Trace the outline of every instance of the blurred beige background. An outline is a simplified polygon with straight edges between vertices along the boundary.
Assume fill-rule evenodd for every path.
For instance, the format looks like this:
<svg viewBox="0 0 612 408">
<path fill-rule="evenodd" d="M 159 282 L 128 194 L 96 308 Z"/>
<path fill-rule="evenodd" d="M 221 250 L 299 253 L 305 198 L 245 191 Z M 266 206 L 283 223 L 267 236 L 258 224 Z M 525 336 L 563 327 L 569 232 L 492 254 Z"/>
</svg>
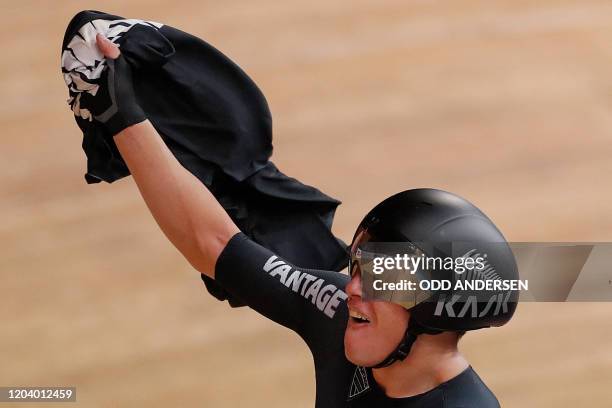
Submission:
<svg viewBox="0 0 612 408">
<path fill-rule="evenodd" d="M 391 193 L 413 187 L 437 187 L 459 193 L 484 209 L 512 241 L 612 241 L 612 159 L 612 2 L 583 0 L 561 1 L 227 1 L 120 1 L 3 2 L 1 15 L 0 120 L 2 135 L 0 178 L 0 386 L 77 386 L 78 403 L 68 407 L 311 407 L 314 400 L 313 368 L 307 349 L 296 336 L 246 310 L 231 310 L 206 294 L 199 277 L 162 236 L 129 178 L 111 185 L 87 186 L 83 179 L 85 164 L 80 135 L 66 102 L 67 94 L 59 69 L 60 42 L 70 17 L 84 7 L 166 23 L 204 38 L 229 55 L 253 77 L 268 98 L 275 122 L 275 162 L 283 171 L 344 201 L 338 212 L 334 231 L 347 241 L 366 210 Z M 522 304 L 514 320 L 506 327 L 468 334 L 462 342 L 462 349 L 505 407 L 606 407 L 612 405 L 612 304 Z"/>
</svg>

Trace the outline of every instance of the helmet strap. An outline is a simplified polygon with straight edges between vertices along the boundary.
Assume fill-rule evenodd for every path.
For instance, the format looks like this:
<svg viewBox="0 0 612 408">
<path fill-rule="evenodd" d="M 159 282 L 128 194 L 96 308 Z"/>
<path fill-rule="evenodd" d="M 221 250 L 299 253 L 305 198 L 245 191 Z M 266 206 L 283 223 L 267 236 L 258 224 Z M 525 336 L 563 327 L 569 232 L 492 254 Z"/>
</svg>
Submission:
<svg viewBox="0 0 612 408">
<path fill-rule="evenodd" d="M 412 346 L 417 339 L 417 336 L 424 333 L 429 334 L 438 334 L 442 332 L 441 330 L 427 329 L 411 319 L 409 320 L 408 326 L 401 341 L 395 349 L 381 362 L 376 365 L 371 367 L 377 369 L 387 367 L 396 362 L 397 361 L 403 361 L 409 354 Z"/>
</svg>

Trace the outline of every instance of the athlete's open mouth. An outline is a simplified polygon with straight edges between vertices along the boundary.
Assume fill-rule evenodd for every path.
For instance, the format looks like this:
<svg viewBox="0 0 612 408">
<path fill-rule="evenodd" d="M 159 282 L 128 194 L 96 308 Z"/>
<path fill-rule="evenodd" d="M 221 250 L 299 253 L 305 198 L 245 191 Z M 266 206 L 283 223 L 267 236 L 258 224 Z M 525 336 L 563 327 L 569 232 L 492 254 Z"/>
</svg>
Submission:
<svg viewBox="0 0 612 408">
<path fill-rule="evenodd" d="M 353 310 L 349 310 L 349 315 L 352 321 L 353 321 L 357 323 L 369 323 L 370 321 L 367 317 Z"/>
</svg>

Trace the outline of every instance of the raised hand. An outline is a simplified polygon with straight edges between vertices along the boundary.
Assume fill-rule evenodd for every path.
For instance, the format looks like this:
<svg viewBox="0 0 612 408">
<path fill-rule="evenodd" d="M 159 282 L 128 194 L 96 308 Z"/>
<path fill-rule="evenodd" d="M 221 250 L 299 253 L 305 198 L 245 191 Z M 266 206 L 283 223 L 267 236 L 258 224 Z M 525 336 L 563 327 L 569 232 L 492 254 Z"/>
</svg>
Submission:
<svg viewBox="0 0 612 408">
<path fill-rule="evenodd" d="M 89 99 L 88 104 L 90 104 L 94 119 L 102 123 L 113 136 L 128 127 L 144 121 L 146 117 L 137 101 L 132 82 L 132 69 L 121 53 L 118 47 L 99 33 L 96 38 L 97 46 L 106 58 L 107 67 L 102 74 L 100 87 L 95 95 Z"/>
</svg>

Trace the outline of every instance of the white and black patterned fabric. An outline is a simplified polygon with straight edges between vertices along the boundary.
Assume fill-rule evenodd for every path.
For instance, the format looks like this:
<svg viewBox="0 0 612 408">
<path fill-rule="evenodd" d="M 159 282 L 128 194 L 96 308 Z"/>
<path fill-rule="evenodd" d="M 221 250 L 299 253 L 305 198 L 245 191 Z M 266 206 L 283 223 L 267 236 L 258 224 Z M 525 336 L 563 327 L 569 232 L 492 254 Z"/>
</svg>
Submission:
<svg viewBox="0 0 612 408">
<path fill-rule="evenodd" d="M 62 71 L 70 95 L 68 102 L 71 106 L 75 116 L 88 120 L 93 120 L 91 112 L 80 104 L 81 96 L 90 94 L 95 96 L 99 88 L 99 80 L 106 65 L 105 58 L 96 46 L 96 36 L 99 32 L 114 43 L 120 45 L 119 38 L 137 24 L 159 29 L 163 24 L 133 19 L 107 20 L 94 19 L 79 27 L 75 34 L 64 47 L 61 58 Z"/>
</svg>

